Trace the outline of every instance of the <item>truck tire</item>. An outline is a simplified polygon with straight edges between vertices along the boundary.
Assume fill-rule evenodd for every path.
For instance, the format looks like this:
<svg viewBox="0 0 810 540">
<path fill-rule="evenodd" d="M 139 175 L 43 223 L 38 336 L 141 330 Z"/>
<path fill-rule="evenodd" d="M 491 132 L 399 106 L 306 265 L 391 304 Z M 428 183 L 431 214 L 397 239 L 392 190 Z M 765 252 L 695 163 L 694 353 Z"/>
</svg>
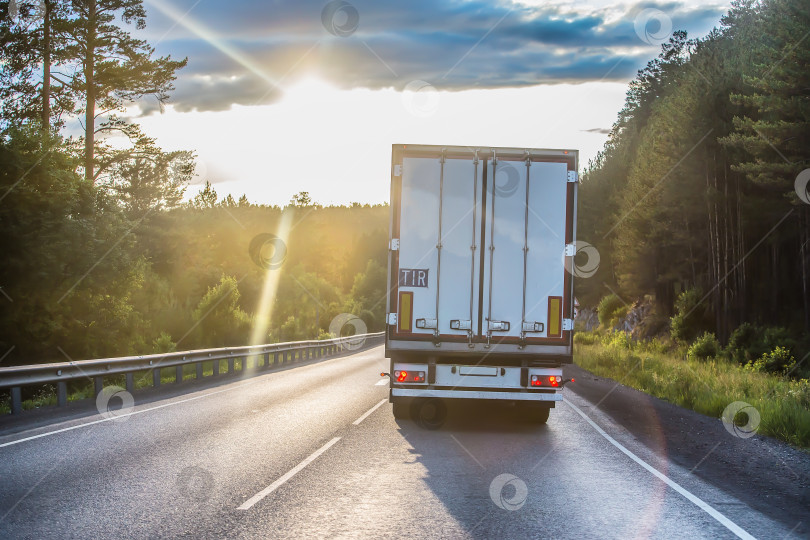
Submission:
<svg viewBox="0 0 810 540">
<path fill-rule="evenodd" d="M 412 403 L 410 409 L 410 416 L 420 427 L 430 430 L 435 430 L 440 428 L 445 422 L 447 415 L 447 407 L 443 400 L 438 398 L 417 398 Z"/>
<path fill-rule="evenodd" d="M 393 415 L 395 419 L 410 419 L 410 404 L 404 400 L 400 399 L 393 399 Z"/>
<path fill-rule="evenodd" d="M 550 411 L 550 407 L 543 404 L 525 403 L 520 407 L 521 413 L 521 417 L 527 421 L 536 424 L 546 424 L 549 418 Z"/>
</svg>

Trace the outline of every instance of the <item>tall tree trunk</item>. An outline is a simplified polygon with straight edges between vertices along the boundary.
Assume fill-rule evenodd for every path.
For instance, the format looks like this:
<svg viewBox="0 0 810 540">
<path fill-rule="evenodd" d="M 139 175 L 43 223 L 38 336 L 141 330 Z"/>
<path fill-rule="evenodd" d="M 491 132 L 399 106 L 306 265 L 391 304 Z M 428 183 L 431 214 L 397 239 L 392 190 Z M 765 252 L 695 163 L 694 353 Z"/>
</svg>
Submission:
<svg viewBox="0 0 810 540">
<path fill-rule="evenodd" d="M 706 193 L 707 217 L 708 244 L 707 248 L 708 260 L 708 282 L 705 287 L 710 290 L 717 282 L 714 244 L 714 232 L 712 216 L 711 200 L 711 185 L 708 164 L 706 159 L 705 164 Z"/>
<path fill-rule="evenodd" d="M 719 213 L 717 199 L 719 194 L 716 165 L 716 153 L 713 152 L 712 170 L 711 173 L 713 184 L 713 190 L 712 195 L 713 201 L 715 250 L 716 272 L 716 287 L 714 287 L 714 316 L 716 330 L 719 332 L 722 325 L 722 310 L 725 308 L 722 305 L 722 288 L 725 284 L 721 281 L 723 274 L 721 255 L 720 226 Z"/>
<path fill-rule="evenodd" d="M 684 217 L 685 228 L 687 235 L 688 241 L 690 262 L 691 266 L 692 280 L 692 286 L 697 286 L 697 274 L 695 266 L 695 259 L 693 249 L 693 239 L 690 231 L 688 218 Z"/>
<path fill-rule="evenodd" d="M 810 230 L 810 214 L 805 209 L 801 209 L 799 217 L 799 224 L 800 230 L 799 239 L 800 245 L 799 254 L 801 261 L 802 285 L 804 312 L 804 327 L 805 331 L 810 331 L 810 294 L 808 282 L 808 242 L 810 242 L 810 236 L 808 233 Z"/>
<path fill-rule="evenodd" d="M 728 186 L 727 176 L 725 173 L 725 163 L 723 167 L 724 171 L 723 186 L 724 191 L 723 200 L 723 224 L 724 244 L 723 248 L 724 258 L 723 306 L 722 319 L 722 327 L 717 330 L 722 344 L 726 344 L 730 329 L 730 305 L 733 292 L 732 283 L 729 278 L 731 272 L 730 267 L 731 263 L 730 258 L 730 241 L 729 234 L 730 228 Z M 717 165 L 715 162 L 715 170 L 717 170 Z"/>
<path fill-rule="evenodd" d="M 51 92 L 50 81 L 51 77 L 50 73 L 51 67 L 51 31 L 50 24 L 51 4 L 51 0 L 45 0 L 43 4 L 44 8 L 43 29 L 43 74 L 42 97 L 42 106 L 41 127 L 44 134 L 48 133 L 50 129 L 50 106 Z"/>
<path fill-rule="evenodd" d="M 95 61 L 96 15 L 96 7 L 95 0 L 90 0 L 88 8 L 87 34 L 84 71 L 86 83 L 85 132 L 85 179 L 90 182 L 94 182 L 94 150 L 95 116 L 96 95 L 94 79 Z"/>
<path fill-rule="evenodd" d="M 745 252 L 745 237 L 742 201 L 743 194 L 740 185 L 740 175 L 735 173 L 735 179 L 737 207 L 737 217 L 738 239 L 739 243 L 737 260 L 741 261 L 740 265 L 738 268 L 740 279 L 739 285 L 740 295 L 740 323 L 748 321 L 748 307 L 747 274 L 746 270 L 747 266 L 747 262 L 742 260 L 743 255 Z"/>
</svg>

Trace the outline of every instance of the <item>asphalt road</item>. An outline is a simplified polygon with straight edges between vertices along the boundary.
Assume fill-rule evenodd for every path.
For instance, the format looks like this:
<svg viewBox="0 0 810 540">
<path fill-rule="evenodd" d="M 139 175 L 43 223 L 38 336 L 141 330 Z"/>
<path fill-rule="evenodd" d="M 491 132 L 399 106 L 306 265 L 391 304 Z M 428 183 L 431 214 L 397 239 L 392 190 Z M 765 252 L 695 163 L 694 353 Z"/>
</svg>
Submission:
<svg viewBox="0 0 810 540">
<path fill-rule="evenodd" d="M 0 538 L 161 538 L 443 537 L 664 538 L 807 537 L 810 513 L 804 505 L 788 507 L 777 495 L 771 499 L 739 486 L 738 469 L 717 470 L 718 446 L 695 438 L 689 459 L 666 445 L 661 412 L 649 417 L 634 415 L 646 437 L 596 405 L 627 390 L 596 378 L 582 381 L 582 389 L 608 388 L 601 399 L 567 386 L 564 401 L 553 410 L 547 426 L 526 425 L 509 408 L 451 407 L 446 424 L 440 430 L 426 430 L 410 421 L 395 421 L 378 373 L 388 367 L 380 346 L 350 355 L 196 389 L 188 393 L 138 403 L 129 415 L 111 419 L 95 415 L 54 416 L 35 428 L 0 430 Z M 704 461 L 688 464 L 703 453 L 712 464 L 711 474 L 699 474 Z"/>
</svg>

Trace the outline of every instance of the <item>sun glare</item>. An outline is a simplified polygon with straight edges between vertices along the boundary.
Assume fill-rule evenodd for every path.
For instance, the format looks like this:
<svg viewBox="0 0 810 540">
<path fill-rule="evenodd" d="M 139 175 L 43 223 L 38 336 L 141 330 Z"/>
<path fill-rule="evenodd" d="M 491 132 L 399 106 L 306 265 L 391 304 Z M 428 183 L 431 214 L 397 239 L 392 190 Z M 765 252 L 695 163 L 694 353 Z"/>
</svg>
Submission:
<svg viewBox="0 0 810 540">
<path fill-rule="evenodd" d="M 283 93 L 282 103 L 290 104 L 320 102 L 329 99 L 334 99 L 340 90 L 317 76 L 311 75 L 300 80 L 289 86 L 284 88 Z"/>
</svg>

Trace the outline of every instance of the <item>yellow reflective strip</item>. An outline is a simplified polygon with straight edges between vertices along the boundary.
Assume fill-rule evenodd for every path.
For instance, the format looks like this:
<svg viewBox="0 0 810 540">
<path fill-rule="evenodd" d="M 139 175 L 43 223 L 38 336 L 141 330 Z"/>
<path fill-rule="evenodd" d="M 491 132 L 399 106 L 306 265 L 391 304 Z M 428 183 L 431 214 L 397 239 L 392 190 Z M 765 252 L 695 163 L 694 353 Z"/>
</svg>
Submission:
<svg viewBox="0 0 810 540">
<path fill-rule="evenodd" d="M 411 316 L 412 310 L 413 294 L 407 293 L 402 293 L 400 296 L 399 323 L 399 327 L 400 331 L 411 332 Z"/>
<path fill-rule="evenodd" d="M 561 315 L 562 299 L 559 297 L 550 297 L 549 300 L 548 329 L 548 336 L 561 336 Z"/>
</svg>

